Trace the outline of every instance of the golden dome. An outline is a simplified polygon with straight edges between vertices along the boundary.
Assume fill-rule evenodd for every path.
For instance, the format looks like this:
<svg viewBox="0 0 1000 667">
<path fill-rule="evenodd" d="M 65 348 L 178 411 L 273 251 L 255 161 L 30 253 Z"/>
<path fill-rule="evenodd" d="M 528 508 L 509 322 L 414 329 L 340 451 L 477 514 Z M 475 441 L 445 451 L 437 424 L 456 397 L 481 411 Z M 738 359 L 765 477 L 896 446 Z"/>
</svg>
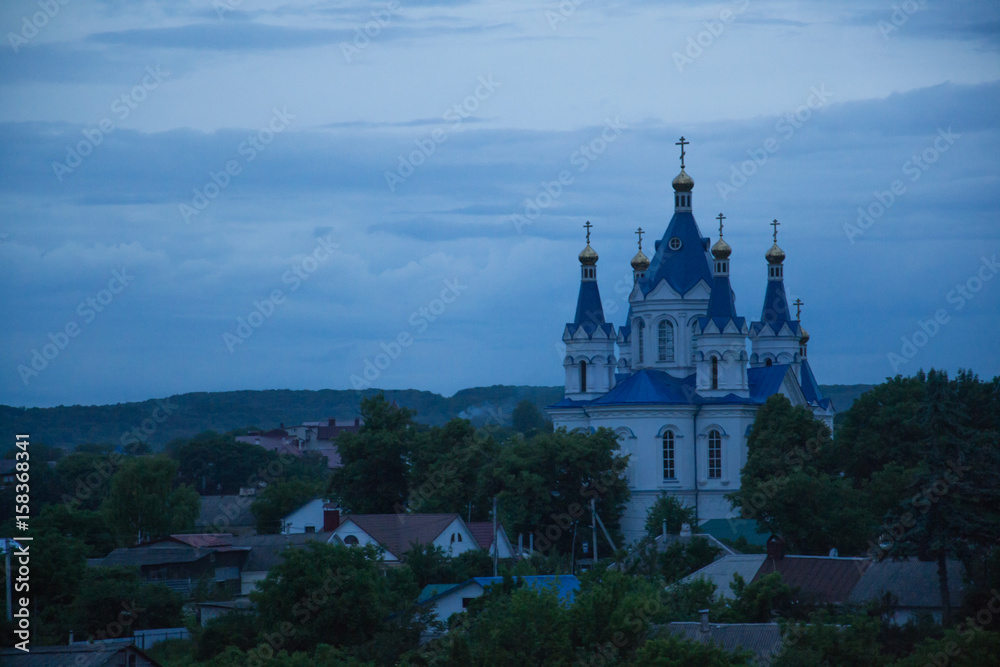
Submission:
<svg viewBox="0 0 1000 667">
<path fill-rule="evenodd" d="M 631 265 L 635 271 L 643 272 L 648 269 L 651 263 L 650 260 L 640 249 L 631 261 Z"/>
<path fill-rule="evenodd" d="M 599 257 L 595 250 L 588 243 L 586 247 L 579 255 L 579 260 L 582 265 L 589 266 L 594 266 L 597 262 Z"/>
<path fill-rule="evenodd" d="M 775 242 L 773 245 L 765 255 L 766 260 L 771 264 L 778 264 L 782 263 L 786 256 L 783 250 Z"/>
<path fill-rule="evenodd" d="M 728 259 L 731 254 L 732 250 L 728 243 L 725 242 L 723 238 L 721 238 L 712 246 L 711 251 L 714 258 L 722 260 L 723 259 Z"/>
<path fill-rule="evenodd" d="M 808 343 L 810 337 L 808 333 L 805 328 L 800 325 L 800 330 L 801 334 L 800 339 L 800 344 L 804 345 Z"/>
<path fill-rule="evenodd" d="M 672 184 L 674 190 L 680 192 L 689 192 L 693 189 L 694 183 L 693 179 L 682 168 L 680 173 L 673 179 Z"/>
</svg>

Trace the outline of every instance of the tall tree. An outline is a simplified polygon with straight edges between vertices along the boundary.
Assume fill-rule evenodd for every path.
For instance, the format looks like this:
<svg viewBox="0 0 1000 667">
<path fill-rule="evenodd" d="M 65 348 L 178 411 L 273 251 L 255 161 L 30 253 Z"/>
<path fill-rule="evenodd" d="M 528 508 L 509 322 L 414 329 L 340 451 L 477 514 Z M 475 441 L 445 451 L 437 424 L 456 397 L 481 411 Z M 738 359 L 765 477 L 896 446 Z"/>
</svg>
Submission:
<svg viewBox="0 0 1000 667">
<path fill-rule="evenodd" d="M 328 490 L 346 510 L 356 513 L 391 513 L 405 508 L 409 487 L 409 475 L 408 460 L 414 448 L 415 426 L 412 420 L 414 411 L 389 403 L 382 393 L 362 400 L 360 409 L 364 422 L 358 433 L 344 433 L 338 437 L 337 446 L 343 465 L 332 473 Z"/>
<path fill-rule="evenodd" d="M 411 459 L 411 488 L 409 496 L 409 510 L 417 512 L 456 512 L 472 520 L 487 520 L 492 507 L 492 498 L 487 474 L 498 455 L 498 447 L 491 434 L 475 428 L 467 419 L 453 419 L 443 427 L 434 427 L 416 436 Z"/>
<path fill-rule="evenodd" d="M 117 531 L 120 543 L 127 545 L 190 529 L 198 515 L 200 502 L 198 494 L 186 485 L 175 485 L 177 463 L 163 456 L 135 458 L 125 461 L 113 477 L 109 494 L 102 505 L 102 511 L 110 525 Z"/>
</svg>

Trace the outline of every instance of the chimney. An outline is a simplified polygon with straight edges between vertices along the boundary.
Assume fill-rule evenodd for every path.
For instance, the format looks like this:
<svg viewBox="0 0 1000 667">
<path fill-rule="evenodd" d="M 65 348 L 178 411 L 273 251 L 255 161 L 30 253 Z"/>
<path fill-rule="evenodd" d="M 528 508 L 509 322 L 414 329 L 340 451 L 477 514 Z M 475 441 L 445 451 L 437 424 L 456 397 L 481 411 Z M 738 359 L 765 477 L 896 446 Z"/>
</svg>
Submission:
<svg viewBox="0 0 1000 667">
<path fill-rule="evenodd" d="M 780 537 L 776 535 L 772 535 L 766 543 L 767 557 L 776 561 L 778 560 L 782 560 L 785 554 L 784 553 L 785 541 Z"/>
<path fill-rule="evenodd" d="M 339 526 L 340 522 L 340 514 L 339 509 L 329 508 L 324 507 L 323 514 L 323 531 L 328 532 L 336 530 Z"/>
<path fill-rule="evenodd" d="M 680 531 L 680 537 L 692 537 L 692 532 L 691 525 L 688 523 L 682 523 Z"/>
<path fill-rule="evenodd" d="M 710 610 L 708 608 L 699 610 L 700 618 L 700 633 L 710 633 L 709 614 Z"/>
</svg>

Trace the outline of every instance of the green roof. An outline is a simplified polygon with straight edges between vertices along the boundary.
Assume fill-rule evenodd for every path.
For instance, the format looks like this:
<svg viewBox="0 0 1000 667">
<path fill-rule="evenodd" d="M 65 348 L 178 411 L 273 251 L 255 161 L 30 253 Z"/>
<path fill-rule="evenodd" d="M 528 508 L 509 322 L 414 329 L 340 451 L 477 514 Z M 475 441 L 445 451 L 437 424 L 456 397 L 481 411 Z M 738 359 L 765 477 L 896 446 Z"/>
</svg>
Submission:
<svg viewBox="0 0 1000 667">
<path fill-rule="evenodd" d="M 736 540 L 743 536 L 748 543 L 764 547 L 771 533 L 758 533 L 756 521 L 748 519 L 711 519 L 700 525 L 699 530 L 720 540 Z"/>
</svg>

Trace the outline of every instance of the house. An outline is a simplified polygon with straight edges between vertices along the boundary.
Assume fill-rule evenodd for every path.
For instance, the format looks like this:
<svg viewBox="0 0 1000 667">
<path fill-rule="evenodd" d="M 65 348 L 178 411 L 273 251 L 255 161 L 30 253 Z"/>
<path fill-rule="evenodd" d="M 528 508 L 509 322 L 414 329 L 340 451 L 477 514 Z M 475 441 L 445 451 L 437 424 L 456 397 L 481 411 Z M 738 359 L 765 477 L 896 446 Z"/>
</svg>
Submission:
<svg viewBox="0 0 1000 667">
<path fill-rule="evenodd" d="M 768 541 L 768 553 L 724 557 L 695 572 L 681 580 L 684 584 L 697 579 L 712 581 L 716 586 L 718 596 L 725 598 L 733 597 L 730 585 L 738 573 L 748 585 L 775 571 L 780 573 L 783 581 L 798 592 L 799 600 L 820 604 L 847 604 L 852 591 L 862 576 L 871 565 L 871 561 L 865 558 L 829 556 L 825 557 L 813 556 L 784 555 L 784 542 L 774 537 Z"/>
<path fill-rule="evenodd" d="M 196 586 L 203 582 L 211 588 L 213 592 L 235 594 L 240 590 L 240 574 L 249 548 L 233 546 L 233 536 L 229 534 L 179 534 L 151 542 L 114 550 L 104 558 L 88 559 L 87 564 L 92 567 L 126 566 L 138 568 L 141 580 L 151 583 L 161 583 L 187 597 L 191 597 Z"/>
<path fill-rule="evenodd" d="M 30 646 L 30 652 L 24 652 L 17 649 L 0 649 L 0 663 L 7 667 L 64 667 L 68 666 L 91 667 L 162 667 L 161 663 L 154 660 L 141 650 L 129 644 L 112 644 L 100 642 L 91 644 L 79 644 L 67 646 Z"/>
<path fill-rule="evenodd" d="M 287 534 L 323 531 L 327 532 L 335 530 L 340 525 L 340 513 L 337 505 L 320 498 L 315 498 L 291 512 L 282 519 L 282 527 L 281 532 Z"/>
<path fill-rule="evenodd" d="M 258 582 L 266 578 L 269 571 L 284 560 L 282 552 L 289 547 L 303 547 L 312 542 L 329 543 L 334 535 L 330 532 L 266 535 L 254 535 L 238 537 L 232 540 L 233 546 L 248 550 L 240 575 L 239 595 L 248 596 L 256 587 Z"/>
<path fill-rule="evenodd" d="M 349 432 L 354 433 L 359 431 L 363 423 L 358 417 L 346 422 L 338 422 L 334 417 L 323 421 L 307 422 L 295 427 L 274 429 L 267 431 L 252 432 L 244 436 L 239 436 L 235 439 L 240 442 L 257 445 L 280 454 L 289 454 L 300 457 L 312 451 L 326 458 L 328 467 L 332 469 L 341 466 L 340 455 L 334 443 L 341 433 Z"/>
<path fill-rule="evenodd" d="M 856 604 L 864 604 L 881 599 L 886 593 L 891 594 L 897 604 L 892 621 L 898 624 L 903 624 L 921 614 L 930 614 L 937 622 L 941 621 L 944 606 L 941 596 L 937 563 L 912 559 L 899 561 L 887 560 L 873 563 L 862 576 L 850 594 L 849 601 Z M 962 602 L 964 566 L 958 560 L 949 560 L 947 564 L 950 604 L 952 609 L 960 609 Z"/>
<path fill-rule="evenodd" d="M 779 625 L 774 623 L 709 623 L 709 610 L 702 610 L 700 622 L 673 622 L 660 626 L 655 630 L 661 635 L 673 635 L 695 643 L 713 644 L 727 651 L 743 650 L 752 652 L 755 665 L 769 666 L 782 648 L 782 638 Z"/>
<path fill-rule="evenodd" d="M 492 522 L 468 522 L 467 525 L 469 529 L 476 541 L 482 549 L 487 550 L 490 555 L 493 555 L 494 550 L 493 537 L 493 526 Z M 499 548 L 498 558 L 502 559 L 513 558 L 516 554 L 515 550 L 506 533 L 502 525 L 498 525 L 497 529 Z"/>
<path fill-rule="evenodd" d="M 472 600 L 482 595 L 489 586 L 502 583 L 504 577 L 475 577 L 463 583 L 449 586 L 435 585 L 427 586 L 418 599 L 418 603 L 431 609 L 438 620 L 446 622 L 452 614 L 464 611 Z M 580 587 L 579 579 L 572 575 L 543 575 L 541 576 L 523 576 L 513 577 L 518 581 L 523 581 L 525 586 L 535 588 L 554 588 L 564 604 L 572 604 Z M 432 586 L 439 592 L 431 595 L 428 590 Z"/>
<path fill-rule="evenodd" d="M 242 489 L 239 495 L 201 496 L 199 514 L 195 521 L 195 528 L 202 532 L 229 533 L 235 535 L 241 535 L 252 534 L 256 532 L 256 522 L 250 508 L 255 498 L 256 489 L 252 488 Z"/>
<path fill-rule="evenodd" d="M 457 556 L 465 552 L 478 549 L 493 549 L 492 541 L 481 543 L 476 534 L 485 541 L 484 529 L 479 525 L 475 535 L 469 525 L 456 513 L 446 514 L 354 514 L 342 516 L 339 526 L 334 530 L 334 538 L 349 546 L 373 544 L 384 548 L 384 561 L 391 563 L 400 563 L 404 554 L 416 545 L 432 545 L 440 547 L 449 556 Z M 499 528 L 499 557 L 513 556 L 514 552 L 504 530 Z M 492 538 L 492 523 L 490 527 L 489 537 Z"/>
</svg>

